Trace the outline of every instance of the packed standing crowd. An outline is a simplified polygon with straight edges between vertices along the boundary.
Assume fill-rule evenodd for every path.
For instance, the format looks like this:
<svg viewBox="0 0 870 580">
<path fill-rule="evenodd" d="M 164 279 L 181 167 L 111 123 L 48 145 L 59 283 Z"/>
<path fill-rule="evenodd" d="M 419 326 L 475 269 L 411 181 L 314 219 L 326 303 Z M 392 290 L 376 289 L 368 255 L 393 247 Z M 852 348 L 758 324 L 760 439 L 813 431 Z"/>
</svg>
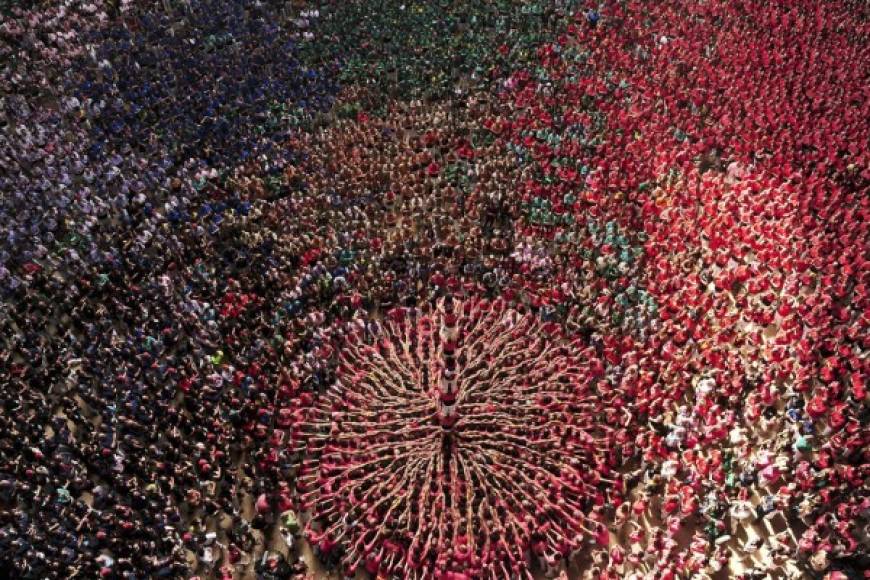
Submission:
<svg viewBox="0 0 870 580">
<path fill-rule="evenodd" d="M 868 563 L 868 268 L 870 165 L 868 6 L 861 2 L 664 1 L 390 2 L 375 12 L 356 1 L 309 3 L 195 0 L 141 3 L 68 0 L 17 6 L 0 2 L 0 334 L 0 560 L 13 578 L 300 577 L 330 569 L 457 580 L 532 573 L 603 578 L 773 577 L 861 578 Z M 443 432 L 452 460 L 438 477 L 388 460 L 406 454 L 421 463 L 430 437 Z M 448 519 L 438 530 L 422 525 L 421 508 Z M 478 455 L 461 455 L 463 432 Z M 558 352 L 555 372 L 540 353 Z M 511 342 L 491 329 L 511 329 Z"/>
</svg>

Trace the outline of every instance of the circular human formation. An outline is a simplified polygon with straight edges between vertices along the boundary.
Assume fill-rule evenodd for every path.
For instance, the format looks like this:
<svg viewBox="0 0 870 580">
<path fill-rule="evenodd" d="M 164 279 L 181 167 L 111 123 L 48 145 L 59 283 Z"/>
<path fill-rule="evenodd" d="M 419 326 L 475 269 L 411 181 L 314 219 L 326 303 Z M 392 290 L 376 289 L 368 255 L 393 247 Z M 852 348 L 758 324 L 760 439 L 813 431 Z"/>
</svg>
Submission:
<svg viewBox="0 0 870 580">
<path fill-rule="evenodd" d="M 595 353 L 532 314 L 519 312 L 503 301 L 469 300 L 458 302 L 447 296 L 434 308 L 391 312 L 383 322 L 358 323 L 341 350 L 335 383 L 316 401 L 300 428 L 305 457 L 298 479 L 302 509 L 311 512 L 306 535 L 324 556 L 337 555 L 349 573 L 364 566 L 370 573 L 422 578 L 456 573 L 478 578 L 531 577 L 533 566 L 549 569 L 582 549 L 583 542 L 603 532 L 586 514 L 597 492 L 613 483 L 594 468 L 603 462 L 609 437 L 620 425 L 606 424 L 608 399 L 598 391 Z"/>
</svg>

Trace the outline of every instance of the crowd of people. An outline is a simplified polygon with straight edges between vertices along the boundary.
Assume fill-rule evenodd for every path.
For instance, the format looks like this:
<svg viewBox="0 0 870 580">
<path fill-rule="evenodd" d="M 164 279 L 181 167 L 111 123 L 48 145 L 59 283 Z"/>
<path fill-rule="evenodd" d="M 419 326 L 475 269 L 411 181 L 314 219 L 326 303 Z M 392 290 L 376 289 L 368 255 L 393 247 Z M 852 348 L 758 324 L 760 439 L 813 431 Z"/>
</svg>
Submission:
<svg viewBox="0 0 870 580">
<path fill-rule="evenodd" d="M 602 365 L 592 345 L 564 337 L 555 323 L 544 322 L 536 313 L 514 309 L 503 298 L 455 300 L 449 293 L 431 309 L 392 309 L 381 323 L 354 319 L 339 360 L 335 383 L 294 426 L 293 437 L 305 457 L 297 474 L 300 510 L 312 515 L 304 530 L 316 553 L 326 558 L 339 558 L 348 577 L 363 569 L 374 575 L 408 578 L 533 578 L 534 565 L 553 576 L 563 561 L 583 554 L 589 537 L 606 546 L 609 533 L 599 512 L 585 514 L 596 499 L 603 500 L 602 484 L 618 488 L 619 482 L 609 474 L 618 461 L 617 441 L 626 441 L 631 414 L 618 404 L 619 390 L 595 388 Z M 614 488 L 610 498 L 621 497 Z"/>
<path fill-rule="evenodd" d="M 286 578 L 337 572 L 464 579 L 540 573 L 593 578 L 788 577 L 863 578 L 870 545 L 868 477 L 868 243 L 870 239 L 870 136 L 868 8 L 863 2 L 661 1 L 422 2 L 393 0 L 362 18 L 362 0 L 304 3 L 199 0 L 154 2 L 54 0 L 29 6 L 0 5 L 0 401 L 0 562 L 12 578 Z M 447 440 L 441 477 L 405 481 L 423 467 L 421 434 Z M 543 355 L 566 344 L 584 354 L 552 376 Z M 461 378 L 455 391 L 440 384 L 445 342 Z M 435 327 L 455 301 L 463 321 L 436 340 Z M 422 506 L 450 515 L 439 529 L 415 511 Z M 408 324 L 437 345 L 420 355 Z M 442 503 L 410 502 L 431 493 L 436 479 Z M 457 451 L 468 431 L 475 460 Z M 483 352 L 493 367 L 463 366 Z M 505 342 L 498 328 L 524 329 Z M 438 426 L 416 424 L 434 412 Z M 575 447 L 547 443 L 560 436 Z"/>
</svg>

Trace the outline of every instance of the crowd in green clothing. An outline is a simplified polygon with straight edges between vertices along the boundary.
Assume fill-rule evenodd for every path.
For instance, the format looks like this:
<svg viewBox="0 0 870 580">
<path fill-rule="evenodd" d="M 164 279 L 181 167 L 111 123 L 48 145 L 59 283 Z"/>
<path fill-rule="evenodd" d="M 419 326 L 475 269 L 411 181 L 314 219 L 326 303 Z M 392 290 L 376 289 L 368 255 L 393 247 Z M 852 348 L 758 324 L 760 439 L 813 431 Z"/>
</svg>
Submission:
<svg viewBox="0 0 870 580">
<path fill-rule="evenodd" d="M 535 49 L 545 40 L 554 38 L 558 30 L 567 20 L 565 16 L 577 9 L 579 2 L 522 2 L 506 0 L 487 0 L 471 2 L 459 0 L 420 1 L 406 0 L 385 0 L 373 11 L 371 3 L 364 0 L 331 0 L 320 5 L 316 37 L 304 50 L 312 64 L 335 59 L 342 61 L 341 80 L 348 84 L 358 84 L 375 89 L 373 103 L 376 109 L 386 98 L 431 100 L 448 97 L 456 90 L 490 89 L 491 79 L 508 77 L 510 71 L 524 69 L 536 60 Z"/>
</svg>

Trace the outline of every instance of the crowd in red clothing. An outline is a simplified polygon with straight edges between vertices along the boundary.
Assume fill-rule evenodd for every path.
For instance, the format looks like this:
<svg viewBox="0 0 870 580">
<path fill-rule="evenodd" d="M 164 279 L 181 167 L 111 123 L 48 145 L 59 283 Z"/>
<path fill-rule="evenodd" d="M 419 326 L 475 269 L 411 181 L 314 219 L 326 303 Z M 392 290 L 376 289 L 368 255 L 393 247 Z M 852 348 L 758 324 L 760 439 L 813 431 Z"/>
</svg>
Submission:
<svg viewBox="0 0 870 580">
<path fill-rule="evenodd" d="M 604 504 L 624 501 L 613 447 L 628 440 L 626 429 L 632 415 L 619 409 L 617 389 L 596 389 L 598 359 L 593 346 L 561 336 L 530 312 L 522 314 L 502 300 L 469 299 L 460 303 L 447 294 L 432 312 L 410 309 L 373 326 L 356 319 L 349 343 L 340 351 L 336 382 L 294 429 L 293 437 L 306 457 L 297 476 L 301 511 L 312 514 L 305 535 L 319 553 L 329 558 L 342 546 L 341 561 L 348 576 L 363 568 L 372 574 L 417 578 L 533 578 L 533 561 L 550 574 L 585 550 L 587 537 L 606 547 L 610 537 L 600 511 Z"/>
<path fill-rule="evenodd" d="M 592 341 L 599 356 L 600 387 L 619 393 L 612 403 L 632 414 L 633 436 L 617 445 L 633 502 L 608 485 L 602 515 L 618 539 L 640 521 L 648 524 L 628 533 L 628 543 L 607 552 L 595 547 L 590 576 L 615 577 L 654 574 L 669 577 L 709 573 L 729 568 L 747 577 L 801 573 L 854 575 L 866 562 L 868 499 L 862 490 L 866 483 L 867 355 L 868 129 L 865 73 L 836 63 L 867 61 L 866 25 L 855 20 L 859 7 L 846 4 L 822 7 L 810 2 L 787 7 L 756 3 L 622 3 L 577 14 L 564 35 L 539 49 L 540 67 L 506 77 L 500 99 L 477 122 L 494 136 L 497 152 L 475 150 L 475 142 L 459 141 L 463 159 L 475 159 L 482 167 L 506 154 L 520 167 L 507 178 L 515 185 L 508 198 L 514 230 L 511 260 L 497 260 L 510 274 L 497 292 L 507 300 L 533 309 L 549 324 L 562 324 Z M 473 295 L 489 288 L 461 274 L 449 285 L 450 268 L 427 279 L 435 291 Z M 502 204 L 500 188 L 482 185 L 471 198 Z M 437 180 L 442 165 L 426 157 L 424 180 Z M 451 133 L 433 128 L 422 144 L 427 147 Z"/>
<path fill-rule="evenodd" d="M 623 2 L 606 5 L 594 27 L 579 19 L 558 42 L 541 48 L 542 69 L 511 78 L 514 118 L 493 120 L 503 138 L 527 150 L 538 175 L 551 177 L 550 183 L 528 182 L 530 193 L 550 200 L 556 213 L 599 215 L 646 234 L 642 266 L 632 284 L 646 288 L 658 306 L 659 324 L 647 337 L 618 344 L 617 366 L 634 369 L 623 386 L 635 396 L 634 409 L 653 418 L 669 417 L 680 404 L 690 426 L 669 444 L 669 435 L 652 430 L 640 436 L 648 463 L 672 462 L 676 475 L 693 481 L 684 499 L 720 493 L 729 501 L 747 488 L 727 482 L 729 476 L 746 477 L 781 498 L 782 503 L 823 517 L 808 517 L 799 553 L 818 573 L 826 570 L 825 560 L 865 554 L 867 498 L 860 490 L 866 483 L 868 336 L 867 256 L 870 171 L 866 67 L 843 64 L 868 62 L 866 8 L 854 3 L 821 4 L 803 1 L 785 5 L 751 2 Z M 760 450 L 747 443 L 729 446 L 729 433 L 744 430 L 757 436 L 766 421 L 780 429 L 767 454 L 780 454 L 778 467 L 758 460 Z M 569 208 L 558 204 L 575 189 L 584 172 L 586 189 Z M 565 139 L 565 129 L 579 123 L 586 129 L 581 139 Z M 588 134 L 597 123 L 586 110 L 605 117 L 599 133 Z M 682 510 L 683 518 L 698 512 L 696 501 Z M 679 572 L 673 562 L 663 561 L 661 571 Z M 543 234 L 559 236 L 559 226 L 544 228 Z M 697 384 L 710 384 L 701 397 Z M 722 454 L 734 454 L 726 467 Z M 555 144 L 549 134 L 563 135 Z M 599 147 L 586 146 L 597 137 Z"/>
</svg>

